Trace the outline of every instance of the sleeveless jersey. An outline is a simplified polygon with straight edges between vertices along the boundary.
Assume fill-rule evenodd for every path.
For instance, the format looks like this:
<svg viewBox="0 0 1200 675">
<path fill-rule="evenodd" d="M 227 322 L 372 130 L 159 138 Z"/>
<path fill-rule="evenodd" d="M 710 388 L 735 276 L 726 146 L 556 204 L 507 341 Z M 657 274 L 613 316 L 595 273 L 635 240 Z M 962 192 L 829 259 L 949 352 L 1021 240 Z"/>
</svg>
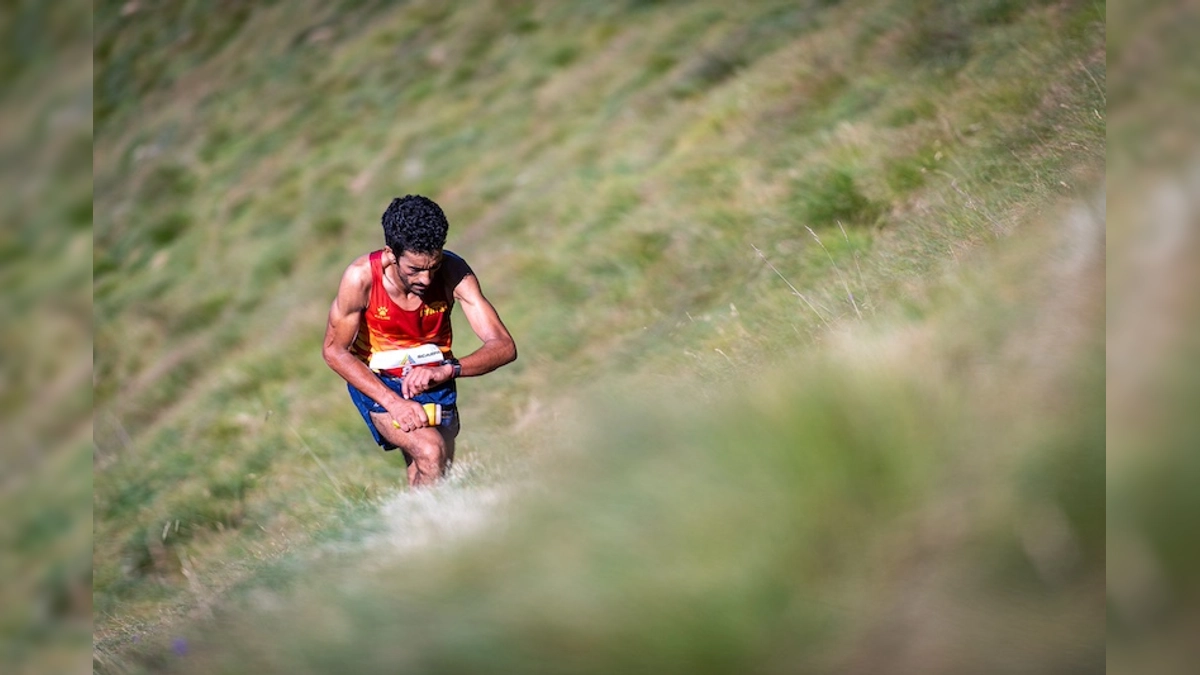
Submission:
<svg viewBox="0 0 1200 675">
<path fill-rule="evenodd" d="M 381 249 L 370 254 L 372 282 L 368 304 L 363 312 L 358 333 L 351 351 L 358 358 L 366 364 L 374 352 L 411 348 L 424 344 L 437 345 L 445 358 L 452 358 L 452 340 L 451 311 L 454 305 L 453 288 L 470 271 L 463 259 L 448 251 L 443 251 L 443 263 L 433 277 L 421 304 L 413 310 L 404 310 L 393 301 L 384 287 Z M 401 369 L 382 370 L 382 374 L 401 376 Z"/>
</svg>

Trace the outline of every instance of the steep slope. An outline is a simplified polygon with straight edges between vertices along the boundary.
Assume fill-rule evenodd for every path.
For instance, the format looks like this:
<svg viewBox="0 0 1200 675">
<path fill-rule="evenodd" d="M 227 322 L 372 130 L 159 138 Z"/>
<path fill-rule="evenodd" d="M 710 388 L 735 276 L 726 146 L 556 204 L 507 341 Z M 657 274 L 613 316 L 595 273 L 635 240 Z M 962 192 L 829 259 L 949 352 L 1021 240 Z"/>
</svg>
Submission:
<svg viewBox="0 0 1200 675">
<path fill-rule="evenodd" d="M 469 258 L 522 348 L 519 363 L 484 380 L 465 383 L 464 479 L 480 489 L 557 475 L 584 496 L 559 510 L 602 514 L 633 493 L 670 512 L 712 489 L 712 509 L 754 514 L 842 513 L 866 492 L 893 493 L 849 517 L 872 547 L 896 513 L 918 513 L 945 503 L 945 466 L 957 467 L 968 420 L 989 417 L 973 395 L 959 407 L 938 403 L 971 393 L 982 376 L 1013 380 L 995 391 L 999 421 L 1030 420 L 1030 437 L 1010 438 L 1024 449 L 1061 445 L 1018 400 L 1021 387 L 1065 387 L 1086 400 L 1096 383 L 1072 369 L 1037 378 L 993 365 L 1056 312 L 1031 281 L 1058 246 L 1057 219 L 1039 214 L 1096 183 L 1104 157 L 1104 8 L 1088 3 L 894 1 L 757 3 L 737 13 L 721 4 L 315 3 L 146 5 L 109 2 L 97 12 L 95 565 L 98 654 L 116 661 L 148 627 L 157 640 L 196 607 L 222 606 L 225 590 L 266 575 L 302 589 L 324 572 L 288 560 L 308 560 L 312 539 L 357 539 L 378 504 L 391 500 L 404 473 L 368 448 L 338 380 L 316 356 L 325 313 L 342 267 L 379 242 L 377 217 L 392 195 L 426 193 L 446 206 L 452 225 L 449 247 Z M 610 387 L 660 394 L 636 410 L 677 435 L 699 426 L 714 440 L 757 427 L 752 447 L 774 448 L 738 489 L 716 489 L 746 466 L 722 464 L 730 441 L 693 441 L 703 451 L 681 487 L 646 497 L 636 486 L 692 461 L 651 425 L 633 424 L 615 440 L 587 439 L 588 401 Z M 681 609 L 761 620 L 757 598 L 777 582 L 800 594 L 836 564 L 764 552 L 745 573 L 756 579 L 698 610 L 654 575 L 611 587 L 597 576 L 582 586 L 622 596 L 662 588 L 665 613 L 642 627 L 654 635 Z M 501 550 L 514 568 L 544 571 L 558 560 L 603 558 L 605 538 L 564 537 L 541 564 Z M 1078 511 L 1046 496 L 1082 548 L 1082 590 L 1092 589 L 1089 482 Z M 788 516 L 763 516 L 765 538 L 795 537 L 795 552 L 826 543 L 837 532 Z M 614 605 L 563 635 L 601 650 L 626 638 Z M 836 385 L 845 365 L 813 366 L 848 345 L 867 344 L 865 384 Z M 1062 431 L 1083 449 L 1062 459 L 1067 473 L 1093 461 L 1087 403 Z M 563 453 L 588 459 L 613 448 L 618 457 L 586 470 L 540 465 Z M 656 537 L 616 517 L 611 546 L 633 548 Z M 931 425 L 933 437 L 854 431 L 859 404 L 883 431 Z M 816 466 L 782 471 L 813 435 L 827 440 Z M 909 369 L 872 371 L 879 349 L 934 373 L 927 384 Z M 726 645 L 735 664 L 786 654 L 744 642 Z M 703 578 L 707 538 L 674 521 Z M 875 569 L 838 576 L 842 585 L 906 583 Z M 514 608 L 481 589 L 480 617 Z M 460 570 L 431 585 L 430 602 L 469 575 Z M 790 561 L 810 569 L 794 587 L 776 567 Z M 536 612 L 517 641 L 546 639 Z M 432 669 L 451 651 L 448 642 L 419 657 Z M 762 499 L 734 507 L 755 481 L 766 481 Z M 729 627 L 699 624 L 680 645 Z M 666 663 L 680 655 L 671 646 L 649 645 Z M 666 448 L 665 470 L 640 458 Z M 1079 345 L 1050 341 L 1072 363 Z M 964 291 L 963 267 L 986 270 Z M 833 391 L 827 396 L 795 384 L 809 379 Z M 1029 240 L 1003 256 L 994 242 Z M 488 558 L 486 550 L 464 555 L 468 567 Z M 717 557 L 713 579 L 736 564 Z M 815 495 L 793 503 L 788 485 Z M 703 425 L 730 408 L 727 426 Z M 1009 475 L 1000 470 L 993 486 L 1003 494 Z M 888 465 L 889 442 L 905 460 Z M 1079 271 L 1080 294 L 1094 291 Z"/>
</svg>

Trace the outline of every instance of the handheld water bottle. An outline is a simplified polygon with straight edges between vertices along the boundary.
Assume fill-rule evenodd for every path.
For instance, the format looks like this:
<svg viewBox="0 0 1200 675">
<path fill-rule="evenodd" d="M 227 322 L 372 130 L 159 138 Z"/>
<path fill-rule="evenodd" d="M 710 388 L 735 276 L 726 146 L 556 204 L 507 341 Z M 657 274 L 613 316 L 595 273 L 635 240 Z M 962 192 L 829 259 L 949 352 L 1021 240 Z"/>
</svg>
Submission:
<svg viewBox="0 0 1200 675">
<path fill-rule="evenodd" d="M 454 416 L 453 410 L 436 403 L 424 403 L 422 406 L 427 416 L 428 420 L 430 426 L 443 426 L 448 427 L 452 425 Z M 401 428 L 399 422 L 393 419 L 391 424 L 397 429 Z"/>
</svg>

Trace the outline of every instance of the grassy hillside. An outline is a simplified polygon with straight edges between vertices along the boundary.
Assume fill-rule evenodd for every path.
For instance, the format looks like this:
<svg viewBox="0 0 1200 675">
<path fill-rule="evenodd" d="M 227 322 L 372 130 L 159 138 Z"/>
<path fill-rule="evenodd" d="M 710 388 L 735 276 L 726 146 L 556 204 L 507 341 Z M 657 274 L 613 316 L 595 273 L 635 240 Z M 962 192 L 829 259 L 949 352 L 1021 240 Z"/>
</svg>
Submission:
<svg viewBox="0 0 1200 675">
<path fill-rule="evenodd" d="M 844 2 L 674 3 L 101 3 L 95 23 L 95 657 L 98 670 L 324 671 L 353 658 L 359 672 L 514 670 L 652 670 L 683 662 L 692 670 L 880 669 L 959 672 L 973 664 L 1092 669 L 1101 654 L 1103 438 L 1094 248 L 1104 235 L 1086 210 L 1071 217 L 1061 204 L 1095 188 L 1104 163 L 1105 99 L 1104 5 L 1079 2 L 849 0 Z M 397 495 L 404 469 L 369 447 L 339 379 L 317 357 L 327 306 L 345 264 L 380 243 L 378 216 L 393 195 L 424 193 L 443 203 L 452 224 L 448 247 L 469 259 L 520 345 L 521 361 L 491 377 L 463 383 L 465 425 L 456 477 L 436 495 Z M 441 514 L 490 512 L 499 503 L 506 518 L 460 542 L 447 535 Z M 423 523 L 437 546 L 392 550 L 390 533 Z M 292 637 L 281 642 L 257 632 L 265 613 Z M 1009 663 L 1011 641 L 1035 645 L 1021 663 Z M 460 352 L 475 344 L 459 320 Z M 975 649 L 994 630 L 1009 637 Z"/>
<path fill-rule="evenodd" d="M 86 666 L 84 647 L 91 629 L 91 522 L 90 354 L 91 162 L 92 136 L 89 39 L 92 27 L 82 2 L 69 1 L 57 3 L 6 3 L 0 11 L 0 239 L 0 443 L 0 621 L 0 672 L 72 671 Z"/>
</svg>

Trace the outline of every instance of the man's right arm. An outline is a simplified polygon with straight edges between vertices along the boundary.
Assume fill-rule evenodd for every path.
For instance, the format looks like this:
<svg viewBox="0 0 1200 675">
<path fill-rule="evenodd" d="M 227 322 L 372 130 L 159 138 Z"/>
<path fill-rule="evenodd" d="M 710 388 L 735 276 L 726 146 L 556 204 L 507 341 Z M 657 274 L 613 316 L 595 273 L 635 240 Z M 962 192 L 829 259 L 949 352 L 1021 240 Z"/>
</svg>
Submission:
<svg viewBox="0 0 1200 675">
<path fill-rule="evenodd" d="M 350 350 L 359 330 L 362 314 L 369 299 L 371 280 L 369 257 L 363 256 L 350 265 L 345 272 L 339 286 L 338 292 L 330 308 L 323 348 L 323 356 L 326 363 L 347 382 L 386 408 L 403 430 L 407 431 L 428 425 L 428 418 L 421 405 L 411 400 L 405 400 L 381 382 Z"/>
</svg>

